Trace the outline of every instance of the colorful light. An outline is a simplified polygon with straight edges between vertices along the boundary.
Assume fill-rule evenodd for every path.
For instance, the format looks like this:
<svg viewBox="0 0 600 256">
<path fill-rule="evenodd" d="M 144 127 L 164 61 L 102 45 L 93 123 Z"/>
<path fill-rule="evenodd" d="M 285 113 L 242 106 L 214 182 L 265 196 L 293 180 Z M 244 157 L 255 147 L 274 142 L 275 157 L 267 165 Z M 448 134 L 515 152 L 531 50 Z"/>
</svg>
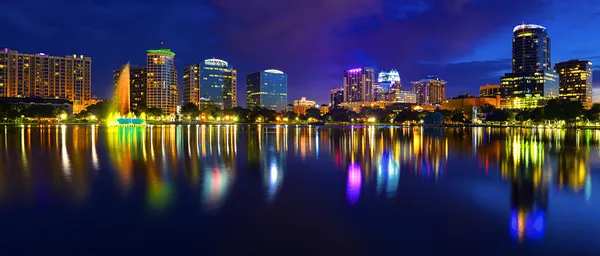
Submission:
<svg viewBox="0 0 600 256">
<path fill-rule="evenodd" d="M 360 165 L 354 163 L 349 165 L 348 169 L 348 173 L 347 198 L 349 205 L 353 205 L 357 203 L 359 199 L 360 195 L 361 186 L 362 180 L 362 174 Z"/>
<path fill-rule="evenodd" d="M 350 73 L 357 73 L 362 71 L 362 68 L 354 68 L 356 69 L 351 69 L 347 71 Z"/>
</svg>

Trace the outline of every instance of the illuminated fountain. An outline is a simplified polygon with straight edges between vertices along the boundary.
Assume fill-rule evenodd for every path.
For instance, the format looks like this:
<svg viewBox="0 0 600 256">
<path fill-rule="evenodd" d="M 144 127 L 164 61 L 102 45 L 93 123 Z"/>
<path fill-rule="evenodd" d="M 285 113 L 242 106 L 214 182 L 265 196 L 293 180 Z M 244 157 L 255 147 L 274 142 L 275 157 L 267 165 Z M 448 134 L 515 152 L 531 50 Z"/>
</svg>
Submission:
<svg viewBox="0 0 600 256">
<path fill-rule="evenodd" d="M 138 119 L 130 110 L 130 65 L 128 62 L 123 68 L 119 74 L 119 78 L 116 85 L 114 99 L 113 108 L 117 111 L 113 111 L 108 118 L 109 125 L 132 126 L 145 125 L 144 116 L 143 112 Z"/>
</svg>

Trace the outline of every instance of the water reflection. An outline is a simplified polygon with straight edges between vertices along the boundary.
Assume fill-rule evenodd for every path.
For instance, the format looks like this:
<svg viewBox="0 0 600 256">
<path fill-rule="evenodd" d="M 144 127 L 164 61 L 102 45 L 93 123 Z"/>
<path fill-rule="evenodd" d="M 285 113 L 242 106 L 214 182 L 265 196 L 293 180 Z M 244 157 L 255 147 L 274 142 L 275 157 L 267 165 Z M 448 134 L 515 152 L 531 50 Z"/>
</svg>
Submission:
<svg viewBox="0 0 600 256">
<path fill-rule="evenodd" d="M 426 129 L 399 127 L 354 126 L 350 127 L 202 125 L 129 127 L 73 126 L 4 126 L 0 132 L 0 204 L 15 203 L 25 201 L 46 202 L 66 199 L 80 204 L 86 202 L 94 186 L 106 181 L 117 187 L 121 197 L 133 197 L 138 191 L 142 191 L 148 210 L 162 212 L 170 210 L 178 199 L 192 191 L 201 210 L 214 212 L 223 208 L 239 180 L 257 184 L 267 204 L 277 204 L 281 194 L 293 180 L 288 180 L 295 165 L 313 162 L 319 171 L 297 170 L 313 179 L 339 171 L 344 178 L 344 186 L 347 205 L 358 205 L 374 196 L 387 200 L 396 198 L 403 185 L 413 182 L 443 184 L 466 173 L 471 177 L 479 175 L 500 183 L 511 191 L 500 197 L 510 200 L 510 207 L 504 215 L 510 224 L 510 234 L 518 242 L 541 239 L 550 223 L 548 217 L 554 198 L 568 195 L 570 199 L 589 203 L 593 198 L 591 165 L 598 157 L 597 147 L 600 140 L 600 131 L 569 131 L 565 130 L 498 128 L 448 129 Z"/>
</svg>

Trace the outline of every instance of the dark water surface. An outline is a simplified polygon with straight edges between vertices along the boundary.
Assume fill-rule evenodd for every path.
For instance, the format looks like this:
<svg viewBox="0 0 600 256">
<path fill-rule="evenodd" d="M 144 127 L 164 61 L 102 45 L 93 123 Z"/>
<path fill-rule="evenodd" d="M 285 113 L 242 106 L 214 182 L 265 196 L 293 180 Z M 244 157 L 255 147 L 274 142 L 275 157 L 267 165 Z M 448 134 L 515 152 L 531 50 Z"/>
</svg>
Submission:
<svg viewBox="0 0 600 256">
<path fill-rule="evenodd" d="M 259 254 L 276 255 L 305 254 L 318 255 L 497 255 L 600 255 L 600 193 L 594 184 L 600 184 L 599 131 L 479 128 L 467 129 L 417 129 L 397 127 L 221 126 L 155 126 L 143 128 L 123 128 L 96 126 L 54 126 L 0 126 L 0 255 L 25 255 L 45 252 L 125 254 L 142 252 L 171 255 L 255 255 Z"/>
</svg>

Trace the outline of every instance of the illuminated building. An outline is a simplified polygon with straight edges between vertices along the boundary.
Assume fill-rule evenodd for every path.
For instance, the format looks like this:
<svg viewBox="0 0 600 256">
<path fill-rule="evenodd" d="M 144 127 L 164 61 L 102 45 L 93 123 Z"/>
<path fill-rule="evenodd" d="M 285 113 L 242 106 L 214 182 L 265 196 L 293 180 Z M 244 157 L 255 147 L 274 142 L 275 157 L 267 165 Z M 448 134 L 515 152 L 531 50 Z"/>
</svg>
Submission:
<svg viewBox="0 0 600 256">
<path fill-rule="evenodd" d="M 174 61 L 175 53 L 168 49 L 162 48 L 155 50 L 147 50 L 147 59 L 146 72 L 147 79 L 146 102 L 147 108 L 160 108 L 167 114 L 174 114 L 179 104 L 179 90 L 177 78 L 177 72 Z"/>
<path fill-rule="evenodd" d="M 401 103 L 416 104 L 417 102 L 417 95 L 415 92 L 406 90 L 394 90 L 396 91 L 391 91 L 389 95 L 390 97 L 390 101 L 393 103 Z"/>
<path fill-rule="evenodd" d="M 512 42 L 512 73 L 507 73 L 501 79 L 501 92 L 503 97 L 524 97 L 528 95 L 546 97 L 558 97 L 558 77 L 551 69 L 551 58 L 550 39 L 545 28 L 538 25 L 528 24 L 524 24 L 515 27 L 513 31 L 514 36 Z"/>
<path fill-rule="evenodd" d="M 299 115 L 306 115 L 307 110 L 311 108 L 316 108 L 317 106 L 316 101 L 306 100 L 306 97 L 301 97 L 301 99 L 299 100 L 294 100 L 293 105 L 294 106 L 293 108 L 294 112 L 298 114 Z"/>
<path fill-rule="evenodd" d="M 50 56 L 43 53 L 35 54 L 26 54 L 4 48 L 6 49 L 0 50 L 0 97 L 38 97 L 48 99 L 65 99 L 73 102 L 73 111 L 77 113 L 85 109 L 91 99 L 91 58 L 80 55 L 73 55 L 64 57 Z"/>
<path fill-rule="evenodd" d="M 183 104 L 192 103 L 199 106 L 200 100 L 200 65 L 191 65 L 184 68 L 183 77 Z"/>
<path fill-rule="evenodd" d="M 197 105 L 202 105 L 202 103 L 213 104 L 219 108 L 223 108 L 223 97 L 228 98 L 228 108 L 231 108 L 231 100 L 233 95 L 226 96 L 227 93 L 232 94 L 232 83 L 234 79 L 237 84 L 237 78 L 233 79 L 231 75 L 237 72 L 230 70 L 228 62 L 218 59 L 212 58 L 214 59 L 206 59 L 203 63 L 191 65 L 184 69 L 184 103 L 193 103 Z M 229 80 L 229 89 L 226 93 L 225 88 L 226 75 Z"/>
<path fill-rule="evenodd" d="M 387 90 L 379 84 L 374 84 L 373 97 L 374 101 L 382 101 L 386 100 L 386 98 Z"/>
<path fill-rule="evenodd" d="M 322 104 L 324 105 L 319 106 L 319 108 L 321 115 L 325 115 L 325 114 L 329 113 L 330 109 L 330 105 L 326 104 Z"/>
<path fill-rule="evenodd" d="M 460 110 L 470 112 L 473 107 L 480 107 L 487 104 L 493 105 L 494 107 L 499 108 L 501 105 L 501 100 L 500 96 L 492 97 L 475 97 L 466 95 L 468 96 L 456 97 L 449 99 L 444 100 L 442 104 L 442 109 L 447 110 Z"/>
<path fill-rule="evenodd" d="M 501 99 L 501 108 L 510 109 L 520 109 L 544 107 L 548 100 L 546 98 L 542 97 L 537 97 L 529 95 L 524 96 L 526 97 L 519 97 L 507 98 Z"/>
<path fill-rule="evenodd" d="M 130 110 L 133 111 L 146 108 L 146 78 L 146 71 L 145 67 L 130 68 L 130 91 Z M 123 69 L 113 70 L 114 77 L 113 75 L 114 82 L 113 87 L 115 91 L 114 95 L 118 95 L 117 91 L 119 78 Z"/>
<path fill-rule="evenodd" d="M 384 71 L 383 71 L 379 73 L 377 82 L 382 85 L 385 89 L 390 89 L 391 85 L 394 84 L 401 84 L 401 79 L 398 71 L 394 69 L 393 69 L 388 72 Z"/>
<path fill-rule="evenodd" d="M 412 82 L 417 99 L 417 104 L 434 106 L 435 105 L 441 105 L 445 97 L 445 89 L 446 81 L 442 80 L 436 76 L 429 76 L 428 78 L 419 80 L 419 81 Z"/>
<path fill-rule="evenodd" d="M 576 100 L 582 103 L 585 108 L 590 108 L 592 104 L 592 62 L 585 60 L 569 60 L 571 61 L 560 62 L 556 63 L 554 68 L 556 73 L 559 75 L 559 98 L 562 99 Z"/>
<path fill-rule="evenodd" d="M 231 109 L 237 106 L 237 70 L 232 68 L 224 73 L 223 99 L 223 109 Z"/>
<path fill-rule="evenodd" d="M 368 101 L 370 102 L 344 102 L 339 105 L 340 107 L 345 108 L 349 110 L 351 110 L 355 112 L 360 112 L 360 109 L 363 107 L 379 108 L 384 109 L 388 106 L 392 105 L 392 103 L 390 102 L 384 101 L 376 102 L 372 102 Z"/>
<path fill-rule="evenodd" d="M 480 97 L 496 97 L 497 95 L 501 95 L 501 86 L 499 85 L 493 85 L 487 84 L 483 86 L 480 86 Z"/>
<path fill-rule="evenodd" d="M 335 107 L 337 106 L 344 101 L 344 89 L 342 88 L 336 88 L 331 90 L 330 95 L 331 100 L 330 103 Z"/>
<path fill-rule="evenodd" d="M 373 80 L 374 72 L 372 68 L 362 67 L 364 68 L 357 68 L 344 71 L 344 102 L 367 102 L 374 101 L 374 95 Z"/>
<path fill-rule="evenodd" d="M 277 111 L 282 111 L 286 110 L 287 100 L 287 74 L 281 71 L 273 69 L 270 69 L 247 75 L 246 85 L 247 93 L 247 97 L 246 104 L 248 108 L 261 107 Z"/>
</svg>

